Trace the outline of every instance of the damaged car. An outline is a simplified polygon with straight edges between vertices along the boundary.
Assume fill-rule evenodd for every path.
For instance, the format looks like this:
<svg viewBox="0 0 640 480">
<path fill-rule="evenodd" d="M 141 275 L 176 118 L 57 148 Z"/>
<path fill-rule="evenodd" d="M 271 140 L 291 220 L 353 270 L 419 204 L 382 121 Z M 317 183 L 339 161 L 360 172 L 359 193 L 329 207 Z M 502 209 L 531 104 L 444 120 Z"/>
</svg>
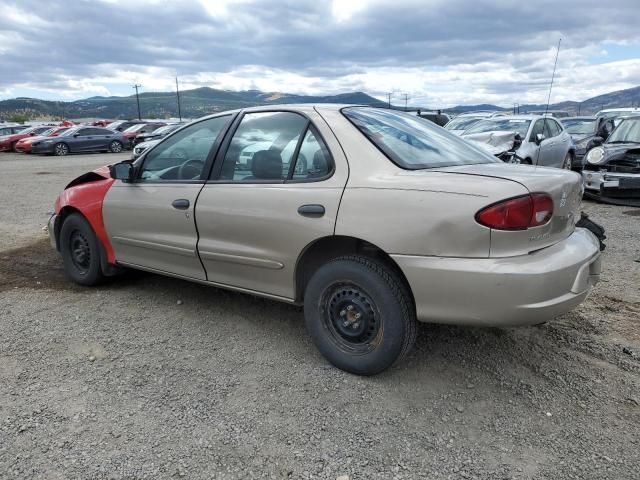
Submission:
<svg viewBox="0 0 640 480">
<path fill-rule="evenodd" d="M 359 106 L 308 104 L 255 107 L 207 116 L 173 132 L 133 161 L 125 161 L 88 173 L 72 181 L 58 197 L 48 227 L 52 245 L 60 254 L 67 277 L 81 285 L 96 285 L 125 266 L 303 306 L 308 333 L 320 352 L 337 367 L 355 374 L 372 375 L 389 368 L 408 353 L 415 340 L 418 321 L 487 326 L 538 324 L 572 310 L 584 300 L 600 277 L 600 248 L 598 237 L 578 223 L 582 193 L 581 177 L 569 171 L 508 165 L 436 125 L 403 112 Z"/>
<path fill-rule="evenodd" d="M 534 115 L 518 115 L 520 116 L 496 117 L 480 121 L 464 132 L 462 138 L 475 144 L 507 163 L 518 163 L 553 167 L 571 170 L 574 162 L 575 150 L 570 135 L 557 120 L 549 116 L 545 117 Z"/>
<path fill-rule="evenodd" d="M 640 115 L 623 119 L 609 137 L 606 142 L 589 150 L 585 157 L 586 162 L 582 173 L 583 177 L 586 197 L 613 204 L 623 205 L 640 206 Z"/>
<path fill-rule="evenodd" d="M 615 127 L 614 124 L 614 118 L 603 118 L 582 116 L 580 117 L 571 117 L 560 120 L 562 124 L 571 137 L 575 147 L 574 164 L 574 168 L 581 169 L 584 163 L 584 157 L 589 150 L 594 147 L 602 144 L 608 137 Z"/>
</svg>

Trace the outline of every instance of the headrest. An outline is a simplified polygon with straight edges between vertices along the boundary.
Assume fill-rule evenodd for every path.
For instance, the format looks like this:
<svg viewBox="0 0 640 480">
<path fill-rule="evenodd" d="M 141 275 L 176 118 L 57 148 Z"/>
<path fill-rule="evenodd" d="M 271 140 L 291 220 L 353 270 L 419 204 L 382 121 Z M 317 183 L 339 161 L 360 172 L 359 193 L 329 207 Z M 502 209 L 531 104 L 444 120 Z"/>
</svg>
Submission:
<svg viewBox="0 0 640 480">
<path fill-rule="evenodd" d="M 283 179 L 283 164 L 281 155 L 275 150 L 260 150 L 253 155 L 252 162 L 252 174 L 255 178 L 262 179 Z"/>
</svg>

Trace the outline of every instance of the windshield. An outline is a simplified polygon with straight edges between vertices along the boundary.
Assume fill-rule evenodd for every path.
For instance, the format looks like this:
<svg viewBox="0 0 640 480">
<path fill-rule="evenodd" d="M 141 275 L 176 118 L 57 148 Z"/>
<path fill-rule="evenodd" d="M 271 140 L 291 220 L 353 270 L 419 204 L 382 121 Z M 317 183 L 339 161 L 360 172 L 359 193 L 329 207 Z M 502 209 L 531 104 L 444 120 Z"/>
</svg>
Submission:
<svg viewBox="0 0 640 480">
<path fill-rule="evenodd" d="M 109 123 L 105 128 L 113 130 L 114 130 L 120 125 L 125 122 L 122 121 L 116 121 Z"/>
<path fill-rule="evenodd" d="M 640 143 L 640 118 L 635 118 L 633 119 L 627 119 L 621 122 L 619 126 L 615 129 L 609 138 L 606 143 Z"/>
<path fill-rule="evenodd" d="M 450 121 L 445 127 L 448 130 L 466 130 L 476 123 L 480 121 L 483 117 L 459 117 Z"/>
<path fill-rule="evenodd" d="M 54 128 L 50 128 L 40 133 L 40 135 L 44 136 L 48 136 L 52 134 L 52 133 L 56 131 L 56 130 L 55 126 Z"/>
<path fill-rule="evenodd" d="M 395 111 L 365 107 L 349 107 L 342 109 L 342 113 L 375 145 L 391 160 L 402 168 L 411 169 L 420 169 L 460 165 L 494 163 L 501 161 L 436 125 L 414 116 Z"/>
<path fill-rule="evenodd" d="M 59 135 L 60 137 L 65 136 L 70 136 L 76 133 L 80 128 L 78 127 L 74 128 L 70 128 Z"/>
<path fill-rule="evenodd" d="M 571 134 L 575 134 L 579 135 L 584 134 L 593 134 L 595 131 L 595 127 L 596 119 L 566 119 L 561 121 L 564 126 L 566 131 Z"/>
<path fill-rule="evenodd" d="M 137 131 L 141 129 L 146 125 L 144 124 L 138 124 L 131 126 L 126 129 L 125 129 L 123 133 L 128 133 Z"/>
<path fill-rule="evenodd" d="M 465 135 L 495 131 L 508 132 L 514 131 L 520 134 L 520 136 L 524 138 L 528 131 L 531 120 L 521 119 L 497 119 L 488 119 L 480 121 L 464 132 Z"/>
<path fill-rule="evenodd" d="M 154 130 L 151 134 L 152 135 L 165 135 L 178 128 L 181 125 L 167 125 L 158 128 Z"/>
</svg>

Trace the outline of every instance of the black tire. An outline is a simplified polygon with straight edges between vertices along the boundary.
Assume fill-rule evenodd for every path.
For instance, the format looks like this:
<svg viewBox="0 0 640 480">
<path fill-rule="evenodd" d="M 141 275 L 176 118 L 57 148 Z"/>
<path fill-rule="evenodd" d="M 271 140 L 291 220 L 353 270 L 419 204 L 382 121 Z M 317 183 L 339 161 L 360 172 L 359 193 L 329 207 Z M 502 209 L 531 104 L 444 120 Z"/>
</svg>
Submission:
<svg viewBox="0 0 640 480">
<path fill-rule="evenodd" d="M 117 140 L 113 140 L 109 145 L 109 151 L 112 153 L 120 153 L 123 149 L 123 144 Z"/>
<path fill-rule="evenodd" d="M 563 162 L 562 169 L 568 170 L 571 171 L 573 166 L 573 156 L 571 152 L 568 152 Z"/>
<path fill-rule="evenodd" d="M 57 156 L 66 156 L 71 151 L 66 143 L 61 142 L 54 145 L 53 153 Z"/>
<path fill-rule="evenodd" d="M 306 326 L 314 343 L 321 353 L 335 366 L 348 372 L 360 375 L 373 375 L 382 372 L 404 357 L 409 352 L 415 341 L 416 333 L 415 309 L 407 288 L 394 272 L 379 262 L 366 257 L 356 256 L 344 256 L 331 261 L 319 268 L 312 277 L 305 291 L 304 308 Z"/>
<path fill-rule="evenodd" d="M 12 152 L 17 153 L 18 153 L 16 146 L 17 148 L 17 142 L 14 142 L 11 144 L 11 148 Z"/>
<path fill-rule="evenodd" d="M 104 278 L 101 266 L 99 241 L 87 220 L 81 214 L 72 214 L 65 218 L 60 231 L 59 244 L 66 275 L 72 280 L 80 285 L 91 286 L 100 283 Z"/>
</svg>

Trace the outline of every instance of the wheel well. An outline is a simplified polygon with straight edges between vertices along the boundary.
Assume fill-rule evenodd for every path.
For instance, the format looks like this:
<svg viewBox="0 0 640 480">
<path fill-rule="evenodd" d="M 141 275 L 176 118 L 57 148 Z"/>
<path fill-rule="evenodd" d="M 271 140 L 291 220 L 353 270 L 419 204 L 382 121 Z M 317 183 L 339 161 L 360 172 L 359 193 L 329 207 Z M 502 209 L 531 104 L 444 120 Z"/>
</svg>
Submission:
<svg viewBox="0 0 640 480">
<path fill-rule="evenodd" d="M 54 237 L 56 241 L 56 248 L 59 252 L 60 248 L 60 241 L 59 237 L 61 228 L 64 221 L 68 216 L 74 213 L 83 214 L 77 208 L 70 206 L 65 206 L 59 211 L 55 224 Z"/>
<path fill-rule="evenodd" d="M 316 270 L 329 261 L 337 257 L 356 254 L 376 260 L 383 264 L 393 271 L 404 284 L 411 296 L 412 305 L 416 306 L 413 295 L 409 284 L 403 272 L 394 260 L 380 248 L 364 240 L 347 236 L 331 236 L 319 239 L 309 245 L 300 256 L 296 264 L 295 283 L 295 296 L 296 302 L 303 302 L 306 286 Z"/>
</svg>

